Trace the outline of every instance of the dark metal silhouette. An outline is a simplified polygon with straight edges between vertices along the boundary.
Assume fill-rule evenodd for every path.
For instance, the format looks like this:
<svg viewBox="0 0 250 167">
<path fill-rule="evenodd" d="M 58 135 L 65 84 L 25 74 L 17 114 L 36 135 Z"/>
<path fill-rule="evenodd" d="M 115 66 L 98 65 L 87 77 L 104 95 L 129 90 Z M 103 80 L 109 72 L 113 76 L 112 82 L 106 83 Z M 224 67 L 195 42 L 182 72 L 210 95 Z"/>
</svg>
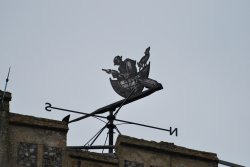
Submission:
<svg viewBox="0 0 250 167">
<path fill-rule="evenodd" d="M 147 64 L 147 62 L 150 56 L 150 52 L 148 51 L 150 51 L 150 47 L 149 47 L 145 50 L 144 54 L 145 54 L 141 59 L 139 62 L 138 64 L 137 62 L 139 69 L 140 72 L 141 68 L 145 67 Z"/>
<path fill-rule="evenodd" d="M 4 90 L 3 94 L 1 98 L 0 109 L 2 109 L 4 104 L 4 100 L 6 92 L 9 79 L 10 71 L 11 67 L 10 66 L 8 72 L 7 76 Z"/>
<path fill-rule="evenodd" d="M 100 148 L 105 149 L 109 149 L 109 153 L 113 153 L 113 144 L 114 140 L 113 138 L 114 130 L 116 130 L 120 135 L 121 133 L 118 129 L 114 121 L 120 122 L 128 124 L 136 125 L 159 130 L 168 131 L 171 135 L 175 134 L 176 137 L 178 134 L 178 129 L 176 128 L 172 129 L 172 126 L 168 129 L 161 128 L 134 122 L 117 119 L 116 118 L 117 115 L 122 106 L 123 106 L 130 103 L 145 97 L 155 92 L 156 91 L 163 89 L 162 85 L 158 84 L 157 86 L 151 89 L 149 89 L 137 95 L 131 96 L 133 94 L 134 90 L 132 90 L 127 98 L 116 102 L 106 106 L 98 109 L 90 114 L 77 111 L 60 108 L 54 107 L 49 103 L 46 103 L 45 109 L 50 112 L 52 108 L 53 109 L 70 112 L 79 114 L 83 114 L 84 116 L 68 121 L 68 123 L 72 123 L 89 117 L 100 118 L 108 119 L 106 123 L 105 121 L 105 126 L 99 131 L 83 146 L 73 148 L 82 148 L 95 149 Z M 101 134 L 104 130 L 106 128 L 108 129 L 109 141 L 109 147 L 103 146 L 105 147 L 100 147 L 92 146 L 93 144 Z M 109 112 L 109 115 L 106 117 L 98 115 L 96 114 L 102 114 L 106 112 Z M 69 116 L 66 117 L 69 118 Z"/>
<path fill-rule="evenodd" d="M 134 60 L 128 59 L 122 60 L 122 56 L 117 55 L 114 59 L 114 65 L 115 65 L 119 66 L 118 71 L 110 69 L 101 69 L 104 71 L 109 74 L 111 74 L 114 79 L 110 79 L 111 84 L 116 93 L 125 98 L 130 94 L 131 90 L 134 90 L 134 95 L 139 94 L 143 91 L 144 87 L 151 89 L 155 87 L 159 84 L 158 82 L 149 78 L 148 79 L 150 68 L 150 61 L 148 64 L 147 62 L 149 58 L 150 54 L 150 47 L 149 47 L 145 50 L 144 55 L 141 59 L 137 64 L 139 68 L 139 70 L 137 73 L 136 61 Z"/>
<path fill-rule="evenodd" d="M 89 117 L 93 117 L 102 121 L 105 123 L 105 126 L 100 129 L 84 146 L 70 148 L 82 148 L 97 149 L 95 148 L 109 149 L 109 153 L 113 153 L 113 145 L 114 141 L 113 136 L 115 129 L 120 135 L 121 133 L 116 126 L 115 121 L 116 121 L 128 124 L 136 125 L 159 130 L 168 131 L 171 135 L 175 134 L 177 137 L 177 128 L 173 129 L 170 126 L 170 129 L 165 129 L 148 125 L 133 122 L 122 120 L 116 119 L 116 117 L 121 108 L 125 105 L 145 97 L 159 90 L 163 89 L 162 85 L 156 81 L 152 79 L 148 78 L 150 69 L 150 62 L 148 62 L 150 55 L 150 46 L 145 50 L 144 55 L 137 64 L 135 60 L 129 59 L 122 60 L 122 56 L 116 56 L 114 59 L 114 65 L 119 66 L 118 70 L 106 69 L 101 69 L 109 74 L 111 74 L 114 79 L 110 79 L 111 84 L 116 93 L 117 93 L 126 99 L 118 101 L 98 109 L 91 113 L 86 113 L 70 110 L 54 107 L 52 107 L 50 103 L 46 103 L 46 107 L 44 108 L 48 111 L 51 111 L 51 109 L 55 109 L 74 113 L 83 114 L 83 116 L 77 118 L 69 121 L 69 115 L 62 120 L 68 123 L 72 123 Z M 108 129 L 109 144 L 108 148 L 107 146 L 99 147 L 101 146 L 92 146 L 97 139 L 106 128 Z M 108 112 L 110 114 L 106 117 L 98 115 L 96 114 L 102 114 Z M 103 121 L 101 118 L 107 119 L 107 122 Z M 147 90 L 143 91 L 144 88 L 148 88 Z M 137 66 L 139 67 L 139 71 L 137 70 Z M 106 145 L 106 139 L 105 142 Z"/>
<path fill-rule="evenodd" d="M 175 136 L 178 136 L 178 129 L 176 128 L 169 127 L 169 129 L 166 129 L 153 126 L 139 123 L 128 121 L 123 120 L 119 119 L 116 118 L 117 112 L 115 113 L 112 111 L 110 111 L 108 116 L 107 117 L 99 115 L 100 113 L 96 113 L 92 112 L 91 114 L 77 111 L 66 109 L 62 108 L 54 107 L 49 103 L 44 104 L 46 105 L 45 109 L 48 111 L 52 111 L 52 109 L 63 111 L 80 114 L 84 115 L 85 116 L 79 118 L 83 118 L 92 117 L 106 119 L 109 121 L 83 146 L 70 146 L 70 148 L 75 149 L 108 149 L 109 151 L 109 153 L 113 153 L 114 146 L 113 143 L 114 142 L 113 139 L 114 130 L 115 130 L 120 134 L 122 133 L 117 129 L 117 124 L 114 123 L 114 121 L 120 122 L 122 123 L 140 126 L 154 129 L 158 130 L 167 131 L 171 135 L 175 134 Z M 93 146 L 94 143 L 104 130 L 106 128 L 108 129 L 109 139 L 109 144 L 107 147 L 106 145 L 102 146 Z M 99 109 L 95 111 L 103 111 L 103 108 Z M 70 124 L 73 121 L 69 121 Z M 117 103 L 112 103 L 115 104 Z"/>
<path fill-rule="evenodd" d="M 70 115 L 68 115 L 66 116 L 61 120 L 64 122 L 69 123 Z"/>
<path fill-rule="evenodd" d="M 70 123 L 78 121 L 86 118 L 95 114 L 100 114 L 110 111 L 114 110 L 122 105 L 122 104 L 125 105 L 140 99 L 150 95 L 155 92 L 164 88 L 162 86 L 161 84 L 158 84 L 158 86 L 152 89 L 147 90 L 138 95 L 131 97 L 125 101 L 125 99 L 115 102 L 104 107 L 100 108 L 93 112 L 88 115 L 77 118 L 70 121 L 68 122 Z M 46 110 L 48 111 L 47 108 Z"/>
<path fill-rule="evenodd" d="M 226 166 L 233 167 L 246 167 L 244 166 L 233 163 L 222 160 L 218 160 L 220 161 L 218 163 Z"/>
<path fill-rule="evenodd" d="M 127 124 L 131 124 L 145 127 L 159 130 L 166 131 L 170 133 L 170 135 L 173 135 L 175 133 L 176 136 L 178 136 L 178 133 L 176 133 L 176 129 L 178 128 L 172 129 L 170 126 L 170 129 L 166 129 L 153 126 L 149 125 L 141 124 L 142 123 L 137 123 L 129 121 L 124 121 L 126 120 L 117 119 L 116 117 L 112 117 L 110 118 L 114 118 L 115 121 L 120 122 Z M 73 110 L 66 109 L 62 108 L 54 107 L 49 103 L 46 103 L 47 106 L 46 111 L 51 111 L 51 109 L 53 109 L 63 111 L 79 114 L 85 115 L 89 117 L 96 117 L 104 119 L 107 119 L 107 117 L 99 115 L 86 113 L 85 112 L 81 112 Z"/>
</svg>

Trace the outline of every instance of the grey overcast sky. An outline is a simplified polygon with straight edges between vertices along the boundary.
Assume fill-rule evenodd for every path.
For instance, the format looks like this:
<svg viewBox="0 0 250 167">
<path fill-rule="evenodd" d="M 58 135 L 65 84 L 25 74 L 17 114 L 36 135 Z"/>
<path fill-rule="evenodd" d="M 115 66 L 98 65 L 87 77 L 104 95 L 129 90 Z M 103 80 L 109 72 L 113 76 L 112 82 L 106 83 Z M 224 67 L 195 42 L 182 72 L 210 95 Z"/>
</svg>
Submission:
<svg viewBox="0 0 250 167">
<path fill-rule="evenodd" d="M 177 145 L 199 150 L 217 153 L 220 159 L 244 165 L 250 167 L 250 101 L 250 0 L 178 0 L 174 1 L 164 0 L 155 1 L 151 0 L 108 0 L 104 1 L 88 0 L 45 0 L 41 1 L 27 0 L 0 0 L 0 77 L 1 89 L 4 89 L 5 79 L 10 65 L 11 72 L 8 90 L 12 93 L 11 112 L 59 120 L 68 114 L 60 111 L 46 112 L 44 108 L 47 101 L 54 106 L 86 112 L 91 112 L 106 105 L 121 99 L 113 90 L 109 82 L 109 76 L 100 69 L 109 68 L 117 69 L 113 64 L 113 59 L 117 54 L 139 61 L 147 47 L 151 45 L 151 67 L 150 78 L 154 79 L 163 84 L 164 89 L 148 97 L 122 108 L 117 118 L 153 125 L 164 128 L 174 127 L 178 128 L 179 137 L 171 136 L 165 132 L 128 125 L 119 125 L 119 129 L 123 134 L 148 140 L 173 142 Z M 68 140 L 68 145 L 83 145 L 105 124 L 93 118 L 89 118 L 69 125 Z M 103 144 L 107 132 L 106 130 L 96 144 Z M 71 114 L 71 119 L 80 116 Z"/>
</svg>

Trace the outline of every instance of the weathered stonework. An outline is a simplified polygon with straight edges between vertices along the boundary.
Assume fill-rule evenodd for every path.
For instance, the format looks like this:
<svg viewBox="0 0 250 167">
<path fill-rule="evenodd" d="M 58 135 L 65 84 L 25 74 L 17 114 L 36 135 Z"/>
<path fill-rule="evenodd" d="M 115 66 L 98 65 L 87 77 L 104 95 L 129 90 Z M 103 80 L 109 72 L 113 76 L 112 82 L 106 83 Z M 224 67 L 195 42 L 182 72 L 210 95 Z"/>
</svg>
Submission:
<svg viewBox="0 0 250 167">
<path fill-rule="evenodd" d="M 144 167 L 144 164 L 142 163 L 131 161 L 125 160 L 124 165 L 124 167 Z"/>
<path fill-rule="evenodd" d="M 9 140 L 9 103 L 11 99 L 11 93 L 7 92 L 6 92 L 2 104 L 2 100 L 1 98 L 0 101 L 0 164 L 5 164 L 5 167 L 8 167 L 9 165 L 10 158 L 8 153 L 9 149 L 8 151 L 10 145 Z M 0 90 L 0 97 L 2 98 L 3 96 L 3 91 Z"/>
<path fill-rule="evenodd" d="M 90 152 L 86 151 L 76 150 L 67 149 L 67 161 L 66 159 L 67 164 L 65 164 L 65 167 L 117 167 L 118 165 L 117 157 L 113 154 L 105 154 Z"/>
<path fill-rule="evenodd" d="M 66 123 L 64 122 L 33 117 L 10 113 L 9 118 L 9 128 L 10 142 L 9 153 L 11 160 L 12 158 L 11 164 L 10 162 L 11 167 L 28 167 L 28 165 L 24 166 L 28 160 L 33 160 L 29 157 L 25 156 L 27 153 L 22 156 L 22 152 L 29 150 L 28 147 L 29 145 L 23 143 L 28 143 L 31 145 L 37 145 L 36 150 L 37 148 L 36 155 L 36 162 L 32 163 L 32 167 L 63 167 L 63 162 L 64 154 L 66 147 L 66 138 L 68 127 Z"/>
<path fill-rule="evenodd" d="M 116 152 L 118 159 L 118 163 L 120 167 L 124 167 L 128 165 L 132 166 L 136 166 L 138 164 L 144 164 L 144 167 L 158 167 L 156 166 L 163 167 L 218 167 L 218 159 L 216 154 L 194 150 L 174 145 L 173 143 L 162 142 L 158 143 L 152 141 L 148 141 L 134 138 L 126 136 L 119 136 L 116 143 Z"/>
<path fill-rule="evenodd" d="M 62 167 L 62 157 L 63 151 L 62 153 L 62 148 L 51 147 L 45 146 L 44 146 L 43 163 L 43 167 Z"/>
<path fill-rule="evenodd" d="M 18 147 L 17 164 L 25 167 L 37 167 L 37 146 L 36 144 L 24 143 L 20 143 Z"/>
</svg>

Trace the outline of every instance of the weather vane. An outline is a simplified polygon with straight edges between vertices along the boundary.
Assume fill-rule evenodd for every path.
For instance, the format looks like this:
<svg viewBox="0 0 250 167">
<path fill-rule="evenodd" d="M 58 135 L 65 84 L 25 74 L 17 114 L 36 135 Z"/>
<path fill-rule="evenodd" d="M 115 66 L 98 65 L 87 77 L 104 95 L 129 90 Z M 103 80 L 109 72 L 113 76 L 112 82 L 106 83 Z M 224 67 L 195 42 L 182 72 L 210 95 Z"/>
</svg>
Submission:
<svg viewBox="0 0 250 167">
<path fill-rule="evenodd" d="M 104 127 L 95 135 L 83 146 L 72 146 L 69 148 L 76 149 L 108 149 L 109 153 L 113 153 L 114 146 L 113 143 L 113 136 L 115 129 L 120 135 L 121 133 L 116 126 L 119 125 L 114 122 L 119 122 L 134 125 L 165 131 L 169 132 L 170 135 L 178 136 L 178 129 L 176 128 L 169 127 L 169 129 L 161 128 L 149 125 L 118 119 L 116 117 L 121 108 L 125 105 L 143 98 L 150 95 L 155 92 L 163 89 L 162 85 L 156 81 L 148 77 L 150 69 L 150 62 L 148 62 L 150 55 L 150 46 L 145 50 L 144 55 L 138 63 L 134 60 L 128 58 L 122 61 L 122 56 L 117 55 L 114 59 L 114 65 L 118 65 L 118 70 L 108 69 L 101 69 L 111 75 L 112 75 L 113 79 L 110 79 L 111 84 L 116 93 L 125 98 L 98 109 L 91 113 L 86 113 L 67 109 L 55 107 L 50 104 L 51 103 L 46 103 L 45 110 L 50 111 L 53 109 L 58 110 L 74 113 L 80 114 L 84 115 L 77 118 L 71 120 L 69 115 L 64 118 L 63 121 L 70 123 L 76 122 L 85 119 L 89 117 L 93 117 L 98 119 L 105 123 Z M 93 146 L 93 144 L 101 134 L 107 127 L 108 131 L 107 138 L 108 136 L 110 144 L 106 145 L 106 139 L 104 145 L 100 146 Z M 107 117 L 99 115 L 101 114 L 108 113 L 110 114 Z M 101 119 L 107 119 L 107 122 L 106 122 Z M 147 90 L 143 91 L 144 88 L 147 88 Z"/>
<path fill-rule="evenodd" d="M 114 79 L 110 79 L 111 84 L 116 93 L 125 98 L 126 98 L 132 93 L 134 94 L 132 95 L 137 95 L 141 93 L 143 91 L 144 87 L 151 89 L 156 87 L 160 85 L 159 84 L 158 82 L 152 79 L 148 78 L 150 69 L 150 63 L 151 62 L 147 63 L 149 59 L 150 55 L 150 47 L 149 47 L 145 50 L 144 55 L 138 63 L 134 60 L 128 58 L 123 61 L 121 56 L 116 56 L 113 61 L 115 65 L 119 66 L 117 72 L 117 70 L 107 69 L 101 69 L 104 71 L 109 74 L 111 74 Z M 139 69 L 138 71 L 137 69 L 137 65 Z"/>
</svg>

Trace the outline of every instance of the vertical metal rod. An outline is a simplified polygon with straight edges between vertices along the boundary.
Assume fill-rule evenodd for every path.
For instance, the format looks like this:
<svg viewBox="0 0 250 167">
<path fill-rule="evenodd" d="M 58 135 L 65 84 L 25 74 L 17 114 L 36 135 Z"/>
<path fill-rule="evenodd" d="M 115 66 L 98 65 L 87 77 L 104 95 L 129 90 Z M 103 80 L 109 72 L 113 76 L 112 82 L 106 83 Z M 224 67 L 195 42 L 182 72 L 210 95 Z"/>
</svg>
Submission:
<svg viewBox="0 0 250 167">
<path fill-rule="evenodd" d="M 113 142 L 114 138 L 113 140 L 114 128 L 114 123 L 113 125 L 114 119 L 115 118 L 113 112 L 114 111 L 110 111 L 110 113 L 108 117 L 109 123 L 108 121 L 109 136 L 109 146 L 112 146 L 113 144 Z M 110 148 L 109 151 L 109 153 L 113 153 L 113 148 Z"/>
</svg>

